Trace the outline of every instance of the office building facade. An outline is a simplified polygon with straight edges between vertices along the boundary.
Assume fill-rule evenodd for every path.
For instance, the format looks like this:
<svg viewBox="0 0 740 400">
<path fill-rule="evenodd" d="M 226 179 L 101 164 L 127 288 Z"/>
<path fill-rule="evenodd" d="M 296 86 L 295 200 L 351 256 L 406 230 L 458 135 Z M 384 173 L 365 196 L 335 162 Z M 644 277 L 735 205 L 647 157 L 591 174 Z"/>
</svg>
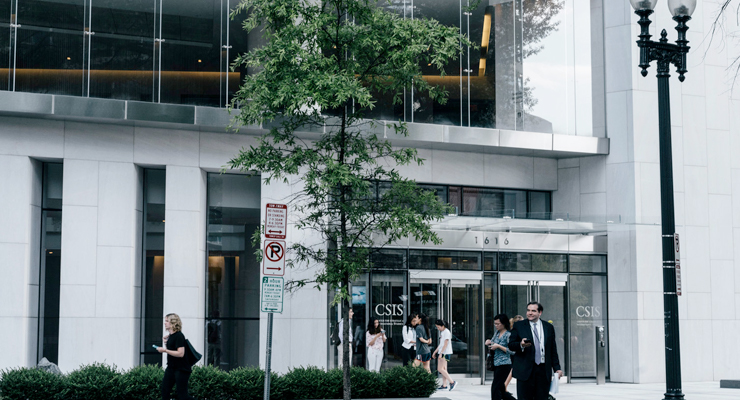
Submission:
<svg viewBox="0 0 740 400">
<path fill-rule="evenodd" d="M 242 32 L 239 18 L 228 18 L 235 1 L 0 0 L 0 52 L 0 145 L 0 369 L 34 365 L 44 356 L 68 371 L 90 362 L 106 362 L 124 368 L 163 360 L 150 346 L 161 342 L 163 314 L 180 313 L 186 335 L 205 355 L 203 362 L 225 369 L 265 364 L 266 316 L 259 307 L 261 265 L 255 260 L 251 235 L 264 219 L 266 203 L 281 203 L 297 190 L 300 179 L 267 185 L 258 177 L 221 169 L 243 147 L 254 144 L 267 125 L 228 130 L 232 115 L 225 108 L 248 70 L 228 68 L 236 56 L 262 44 L 259 34 Z M 404 18 L 434 18 L 467 34 L 480 48 L 464 48 L 461 58 L 447 66 L 444 77 L 424 66 L 424 79 L 449 89 L 449 102 L 440 106 L 409 87 L 400 106 L 382 97 L 370 118 L 408 122 L 409 137 L 395 137 L 383 122 L 375 131 L 400 147 L 416 147 L 425 164 L 400 168 L 403 174 L 434 191 L 457 210 L 433 225 L 444 243 L 432 246 L 406 239 L 384 248 L 371 259 L 375 268 L 352 281 L 353 330 L 360 339 L 370 317 L 379 318 L 389 335 L 382 369 L 399 365 L 400 327 L 410 311 L 450 321 L 455 355 L 449 371 L 457 376 L 485 380 L 483 341 L 492 334 L 493 314 L 524 314 L 527 300 L 540 300 L 556 329 L 560 357 L 569 380 L 595 378 L 595 326 L 605 326 L 609 377 L 614 382 L 663 382 L 664 358 L 656 81 L 639 76 L 636 20 L 628 1 L 576 0 L 483 0 L 470 10 L 466 1 L 395 0 L 382 6 Z M 718 380 L 740 376 L 732 333 L 740 327 L 740 166 L 731 155 L 740 143 L 740 107 L 727 69 L 740 52 L 727 35 L 724 47 L 708 40 L 717 5 L 701 0 L 688 34 L 692 45 L 686 82 L 671 81 L 677 229 L 682 241 L 683 293 L 680 299 L 683 380 Z M 275 314 L 272 366 L 281 372 L 300 365 L 337 366 L 336 349 L 328 340 L 340 311 L 331 302 L 332 291 L 307 288 L 285 295 L 283 314 Z M 289 227 L 288 241 L 318 241 L 316 237 Z M 659 6 L 655 26 L 672 28 L 668 12 Z M 288 269 L 286 279 L 311 277 L 312 269 Z M 363 341 L 356 340 L 355 365 L 364 365 Z"/>
</svg>

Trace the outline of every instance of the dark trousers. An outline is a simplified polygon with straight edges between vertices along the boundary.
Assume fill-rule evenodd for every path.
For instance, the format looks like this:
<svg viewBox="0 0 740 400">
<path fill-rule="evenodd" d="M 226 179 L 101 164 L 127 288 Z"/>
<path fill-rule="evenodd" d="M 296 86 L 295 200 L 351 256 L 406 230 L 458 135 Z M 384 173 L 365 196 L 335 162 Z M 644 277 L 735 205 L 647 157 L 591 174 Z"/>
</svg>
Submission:
<svg viewBox="0 0 740 400">
<path fill-rule="evenodd" d="M 413 348 L 408 349 L 401 347 L 401 352 L 402 362 L 404 366 L 408 365 L 409 363 L 413 363 L 414 358 L 415 360 L 416 353 L 415 348 L 411 347 Z"/>
<path fill-rule="evenodd" d="M 517 380 L 517 396 L 519 400 L 548 400 L 550 383 L 551 384 L 552 372 L 547 370 L 544 363 L 539 365 L 534 365 L 532 373 L 527 381 Z"/>
<path fill-rule="evenodd" d="M 195 399 L 188 394 L 188 382 L 191 372 L 177 370 L 169 368 L 166 368 L 161 388 L 162 400 L 171 400 L 170 394 L 174 385 L 176 388 L 177 399 L 182 400 L 193 400 Z"/>
<path fill-rule="evenodd" d="M 510 364 L 495 366 L 493 373 L 494 376 L 493 381 L 491 388 L 491 396 L 492 400 L 515 400 L 513 396 L 506 391 L 506 387 L 505 383 L 512 368 Z"/>
</svg>

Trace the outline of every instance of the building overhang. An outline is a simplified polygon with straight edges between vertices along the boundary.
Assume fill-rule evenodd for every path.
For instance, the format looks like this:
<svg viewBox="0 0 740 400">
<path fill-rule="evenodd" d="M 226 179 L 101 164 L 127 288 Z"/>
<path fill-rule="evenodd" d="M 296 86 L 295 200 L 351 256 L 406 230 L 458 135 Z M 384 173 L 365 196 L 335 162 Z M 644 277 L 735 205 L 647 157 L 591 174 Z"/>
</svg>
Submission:
<svg viewBox="0 0 740 400">
<path fill-rule="evenodd" d="M 252 135 L 260 135 L 279 123 L 275 122 L 261 126 L 241 126 L 238 131 L 228 129 L 234 116 L 228 109 L 222 108 L 96 98 L 0 91 L 0 115 L 81 121 L 204 131 Z M 556 159 L 600 155 L 608 155 L 610 142 L 608 138 L 455 126 L 417 123 L 407 123 L 408 136 L 396 134 L 392 121 L 380 121 L 365 126 L 367 133 L 383 136 L 398 146 L 456 151 L 540 157 Z M 318 126 L 297 133 L 308 139 L 321 135 L 326 128 Z"/>
</svg>

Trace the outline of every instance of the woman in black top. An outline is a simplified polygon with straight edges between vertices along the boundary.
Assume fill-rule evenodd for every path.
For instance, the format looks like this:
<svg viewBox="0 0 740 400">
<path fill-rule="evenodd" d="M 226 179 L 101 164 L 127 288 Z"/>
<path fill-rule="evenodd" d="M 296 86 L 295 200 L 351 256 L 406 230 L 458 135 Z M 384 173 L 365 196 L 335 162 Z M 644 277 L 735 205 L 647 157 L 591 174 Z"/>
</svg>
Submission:
<svg viewBox="0 0 740 400">
<path fill-rule="evenodd" d="M 180 317 L 176 314 L 172 313 L 165 316 L 164 323 L 164 327 L 170 333 L 163 338 L 166 347 L 158 347 L 157 351 L 161 353 L 167 353 L 167 364 L 161 388 L 162 400 L 170 400 L 170 396 L 173 386 L 176 386 L 176 392 L 178 400 L 195 400 L 188 394 L 188 381 L 192 371 L 191 367 L 184 358 L 185 354 L 186 339 L 181 331 L 182 327 L 182 323 Z"/>
</svg>

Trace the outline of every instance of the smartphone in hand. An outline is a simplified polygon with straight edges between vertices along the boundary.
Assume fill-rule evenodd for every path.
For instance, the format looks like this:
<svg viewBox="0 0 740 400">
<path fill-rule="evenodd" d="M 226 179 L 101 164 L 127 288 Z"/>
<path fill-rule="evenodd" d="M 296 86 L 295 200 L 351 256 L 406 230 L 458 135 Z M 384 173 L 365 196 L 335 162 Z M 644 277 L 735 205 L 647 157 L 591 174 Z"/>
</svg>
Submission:
<svg viewBox="0 0 740 400">
<path fill-rule="evenodd" d="M 159 346 L 153 344 L 152 346 L 155 350 L 158 349 Z"/>
</svg>

